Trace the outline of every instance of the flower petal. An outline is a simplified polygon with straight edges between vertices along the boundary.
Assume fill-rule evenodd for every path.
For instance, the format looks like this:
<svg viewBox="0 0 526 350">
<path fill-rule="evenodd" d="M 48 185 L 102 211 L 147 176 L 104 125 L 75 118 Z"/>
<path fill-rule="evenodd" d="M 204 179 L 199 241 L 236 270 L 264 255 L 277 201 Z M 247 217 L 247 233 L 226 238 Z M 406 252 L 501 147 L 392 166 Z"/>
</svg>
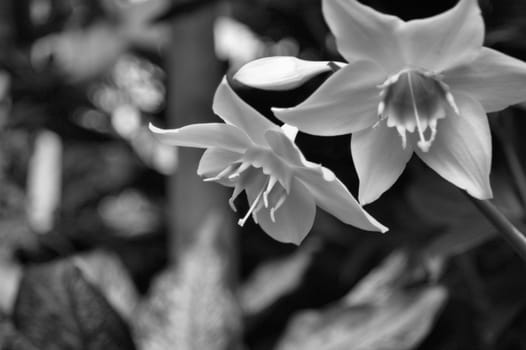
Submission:
<svg viewBox="0 0 526 350">
<path fill-rule="evenodd" d="M 263 230 L 273 238 L 278 241 L 285 243 L 289 243 L 300 244 L 313 226 L 315 216 L 316 206 L 313 198 L 305 186 L 295 178 L 291 184 L 290 192 L 282 206 L 276 211 L 275 216 L 276 222 L 272 221 L 269 210 L 263 208 L 256 213 L 257 217 L 258 223 Z M 257 195 L 260 188 L 252 186 L 247 188 L 247 196 L 251 204 Z"/>
<path fill-rule="evenodd" d="M 242 100 L 231 88 L 225 77 L 218 87 L 214 96 L 213 107 L 214 113 L 218 115 L 228 123 L 236 126 L 241 129 L 257 144 L 265 144 L 264 136 L 265 130 L 279 130 L 279 127 L 271 122 Z"/>
<path fill-rule="evenodd" d="M 298 178 L 302 181 L 314 198 L 318 206 L 345 223 L 369 231 L 376 231 L 385 232 L 389 230 L 375 219 L 363 209 L 341 181 L 328 169 L 318 166 L 315 168 L 308 168 L 298 169 L 297 174 Z"/>
<path fill-rule="evenodd" d="M 453 67 L 459 64 L 472 61 L 481 49 L 484 37 L 484 23 L 480 11 L 477 0 L 460 0 L 455 7 L 438 15 L 428 18 L 409 21 L 403 25 L 400 31 L 406 63 L 411 66 L 419 67 L 439 73 L 445 69 Z"/>
<path fill-rule="evenodd" d="M 301 167 L 304 163 L 304 158 L 300 150 L 283 132 L 279 132 L 272 130 L 265 132 L 265 137 L 268 144 L 274 153 L 283 158 L 287 161 L 294 164 Z"/>
<path fill-rule="evenodd" d="M 489 179 L 492 153 L 491 136 L 487 117 L 480 103 L 470 97 L 456 93 L 455 98 L 460 111 L 460 116 L 450 115 L 438 123 L 437 136 L 428 152 L 423 152 L 417 148 L 416 153 L 429 166 L 445 179 L 460 188 L 464 189 L 472 196 L 479 199 L 485 199 L 493 197 Z"/>
<path fill-rule="evenodd" d="M 336 72 L 325 82 L 306 100 L 295 108 L 285 109 L 273 108 L 273 111 L 280 120 L 297 127 L 302 131 L 310 134 L 326 136 L 342 135 L 360 130 L 368 127 L 377 121 L 377 107 L 380 101 L 378 85 L 384 81 L 386 76 L 376 64 L 366 61 L 361 61 L 350 64 Z"/>
<path fill-rule="evenodd" d="M 242 154 L 228 150 L 220 148 L 211 148 L 206 150 L 203 154 L 201 158 L 197 172 L 198 176 L 207 176 L 207 177 L 216 175 L 230 165 L 235 163 L 241 160 L 243 156 Z"/>
<path fill-rule="evenodd" d="M 252 61 L 246 64 L 234 75 L 233 79 L 244 85 L 265 90 L 279 91 L 292 89 L 298 87 L 311 78 L 321 73 L 331 71 L 332 69 L 329 61 L 312 61 L 302 60 L 292 56 L 275 56 L 273 57 L 266 57 Z"/>
<path fill-rule="evenodd" d="M 164 129 L 158 128 L 151 124 L 149 126 L 150 131 L 154 133 L 157 138 L 162 142 L 169 145 L 199 148 L 219 147 L 229 150 L 242 152 L 252 144 L 243 131 L 234 126 L 220 123 L 202 123 L 189 125 L 178 129 Z"/>
<path fill-rule="evenodd" d="M 376 62 L 389 73 L 393 73 L 403 68 L 403 59 L 398 38 L 397 32 L 403 21 L 394 16 L 383 14 L 354 0 L 323 0 L 322 8 L 325 19 L 336 39 L 337 47 L 342 56 L 350 62 L 358 59 L 364 59 Z"/>
<path fill-rule="evenodd" d="M 353 134 L 351 138 L 351 150 L 353 159 L 360 183 L 359 186 L 359 200 L 361 204 L 366 204 L 374 201 L 395 183 L 404 169 L 412 154 L 413 148 L 409 142 L 404 150 L 402 146 L 402 141 L 400 136 L 394 128 L 387 127 L 386 123 L 383 122 L 373 128 L 369 129 Z"/>
<path fill-rule="evenodd" d="M 483 48 L 477 58 L 469 64 L 464 65 L 444 73 L 444 80 L 450 87 L 455 93 L 455 91 L 470 95 L 481 103 L 487 112 L 492 112 L 501 110 L 510 105 L 521 102 L 526 100 L 526 63 L 509 56 L 488 48 Z"/>
</svg>

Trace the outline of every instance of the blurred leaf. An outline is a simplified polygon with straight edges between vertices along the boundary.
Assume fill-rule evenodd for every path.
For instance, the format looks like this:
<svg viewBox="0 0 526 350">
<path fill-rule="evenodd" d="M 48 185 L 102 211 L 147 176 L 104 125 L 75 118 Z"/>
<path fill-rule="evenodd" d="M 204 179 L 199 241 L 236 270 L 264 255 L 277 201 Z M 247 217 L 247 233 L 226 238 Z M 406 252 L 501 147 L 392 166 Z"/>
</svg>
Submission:
<svg viewBox="0 0 526 350">
<path fill-rule="evenodd" d="M 170 4 L 177 1 L 159 0 L 147 0 L 149 1 L 129 2 L 121 6 L 121 10 L 118 16 L 125 35 L 131 45 L 139 46 L 148 49 L 158 49 L 168 42 L 170 26 L 165 23 L 159 23 L 156 19 L 163 15 L 164 11 L 168 8 Z"/>
<path fill-rule="evenodd" d="M 131 350 L 135 348 L 129 329 L 125 323 L 96 288 L 85 279 L 81 270 L 74 265 L 68 260 L 31 267 L 24 272 L 13 314 L 13 320 L 18 330 L 42 350 L 54 349 Z"/>
<path fill-rule="evenodd" d="M 78 257 L 77 262 L 79 266 L 89 281 L 98 287 L 113 307 L 124 317 L 129 321 L 138 302 L 138 294 L 128 272 L 116 255 L 105 251 L 95 251 L 95 252 L 84 255 Z"/>
<path fill-rule="evenodd" d="M 499 307 L 494 307 L 491 311 L 486 320 L 484 320 L 482 334 L 486 343 L 494 345 L 503 332 L 510 328 L 513 322 L 524 310 L 525 304 L 524 300 L 519 300 L 521 301 L 508 303 L 507 305 L 502 305 Z"/>
<path fill-rule="evenodd" d="M 161 223 L 161 213 L 159 208 L 148 198 L 142 193 L 133 189 L 126 189 L 126 190 L 114 196 L 109 196 L 103 199 L 98 207 L 103 222 L 117 233 L 123 236 L 137 236 L 153 232 L 158 229 Z"/>
<path fill-rule="evenodd" d="M 109 193 L 117 192 L 131 183 L 136 173 L 139 169 L 139 165 L 128 148 L 119 143 L 93 145 L 91 144 L 71 144 L 66 147 L 64 155 L 64 188 L 63 209 L 65 213 L 76 215 L 78 220 L 78 210 L 91 202 L 96 202 Z"/>
<path fill-rule="evenodd" d="M 436 258 L 448 258 L 452 256 L 458 255 L 470 250 L 496 236 L 497 232 L 489 224 L 484 218 L 480 220 L 474 220 L 463 225 L 455 225 L 445 230 L 445 232 L 430 242 L 422 251 L 424 258 L 432 260 Z"/>
<path fill-rule="evenodd" d="M 442 234 L 436 236 L 427 243 L 422 253 L 428 259 L 440 258 L 446 258 L 463 253 L 478 246 L 496 236 L 497 232 L 493 226 L 486 218 L 468 199 L 463 193 L 452 185 L 435 174 L 429 169 L 419 169 L 416 179 L 412 182 L 408 192 L 408 199 L 414 210 L 421 219 L 443 227 Z M 493 201 L 505 215 L 513 221 L 517 221 L 522 212 L 522 208 L 507 178 L 497 171 L 492 171 L 492 184 L 494 195 Z"/>
<path fill-rule="evenodd" d="M 27 207 L 27 215 L 31 228 L 38 233 L 48 233 L 53 227 L 55 223 L 55 215 L 60 202 L 62 183 L 62 162 L 63 144 L 61 138 L 54 132 L 47 130 L 41 130 L 35 137 L 35 146 L 28 169 L 27 182 L 27 187 L 26 191 L 28 200 Z"/>
<path fill-rule="evenodd" d="M 205 218 L 201 227 L 195 231 L 196 241 L 182 253 L 176 265 L 171 267 L 158 277 L 151 290 L 148 301 L 137 309 L 135 329 L 138 336 L 139 348 L 143 350 L 191 350 L 195 349 L 218 350 L 234 350 L 239 348 L 240 324 L 240 311 L 232 291 L 229 273 L 229 253 L 221 244 L 222 235 L 231 234 L 231 232 L 224 232 L 226 227 L 230 226 L 220 213 L 211 212 Z"/>
<path fill-rule="evenodd" d="M 31 50 L 31 57 L 33 64 L 40 68 L 46 66 L 50 63 L 60 72 L 64 74 L 70 81 L 78 82 L 97 77 L 108 70 L 126 50 L 133 46 L 138 46 L 148 49 L 159 49 L 166 41 L 169 28 L 159 24 L 156 25 L 149 23 L 168 3 L 164 0 L 149 0 L 151 1 L 111 6 L 106 6 L 107 11 L 111 8 L 116 21 L 107 20 L 101 20 L 81 29 L 72 29 L 46 36 L 36 41 Z"/>
<path fill-rule="evenodd" d="M 405 350 L 412 349 L 422 341 L 430 330 L 438 313 L 444 304 L 447 294 L 446 290 L 440 286 L 424 286 L 408 289 L 401 288 L 400 284 L 410 267 L 406 256 L 398 253 L 391 256 L 368 276 L 338 304 L 321 311 L 310 311 L 297 315 L 292 321 L 284 337 L 278 345 L 277 350 L 313 349 L 336 350 Z"/>
<path fill-rule="evenodd" d="M 39 350 L 36 346 L 32 345 L 31 342 L 17 331 L 7 316 L 0 313 L 0 350 Z"/>
<path fill-rule="evenodd" d="M 396 251 L 390 255 L 383 261 L 381 265 L 374 269 L 357 284 L 347 295 L 344 300 L 345 304 L 352 305 L 367 303 L 372 303 L 381 302 L 387 298 L 396 288 L 400 287 L 405 280 L 406 275 L 409 274 L 409 258 L 407 253 L 400 251 Z"/>
<path fill-rule="evenodd" d="M 257 268 L 242 287 L 240 292 L 240 296 L 242 308 L 245 314 L 251 315 L 259 313 L 269 306 L 279 298 L 291 292 L 298 287 L 302 280 L 305 272 L 309 266 L 312 260 L 313 246 L 304 245 L 298 249 L 296 253 L 278 260 L 274 260 L 264 264 Z"/>
<path fill-rule="evenodd" d="M 26 201 L 25 196 L 22 190 L 12 182 L 0 179 L 0 256 L 4 257 L 12 254 L 15 249 L 22 246 L 28 246 L 36 243 L 36 237 L 31 231 L 26 219 L 25 205 Z"/>
<path fill-rule="evenodd" d="M 116 61 L 119 56 L 125 51 L 128 46 L 128 42 L 120 29 L 107 23 L 97 23 L 83 30 L 70 30 L 47 36 L 37 41 L 32 48 L 32 60 L 34 64 L 41 67 L 52 62 L 53 66 L 60 72 L 65 74 L 68 79 L 74 81 L 81 81 L 95 77 L 107 71 Z"/>
<path fill-rule="evenodd" d="M 0 257 L 0 278 L 2 282 L 0 284 L 0 310 L 8 312 L 11 312 L 16 296 L 18 289 L 19 284 L 22 274 L 21 267 L 13 261 L 9 259 L 5 259 L 4 257 Z"/>
</svg>

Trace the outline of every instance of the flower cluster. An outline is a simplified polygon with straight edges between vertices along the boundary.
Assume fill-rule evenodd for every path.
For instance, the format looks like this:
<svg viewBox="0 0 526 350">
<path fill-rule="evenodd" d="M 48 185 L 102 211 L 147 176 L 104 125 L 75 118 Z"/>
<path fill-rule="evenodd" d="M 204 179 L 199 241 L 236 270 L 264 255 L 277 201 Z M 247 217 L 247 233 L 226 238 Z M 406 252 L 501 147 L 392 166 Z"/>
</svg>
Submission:
<svg viewBox="0 0 526 350">
<path fill-rule="evenodd" d="M 273 57 L 254 61 L 241 68 L 234 78 L 244 84 L 261 89 L 286 90 L 299 85 L 319 73 L 336 70 L 311 96 L 298 106 L 287 109 L 273 108 L 275 115 L 286 124 L 281 128 L 269 121 L 239 98 L 224 79 L 217 89 L 213 110 L 225 123 L 196 124 L 173 130 L 151 129 L 163 142 L 178 146 L 206 148 L 197 172 L 207 180 L 234 188 L 230 204 L 235 211 L 234 199 L 245 190 L 249 204 L 248 212 L 238 221 L 242 227 L 250 216 L 272 237 L 283 242 L 301 242 L 313 225 L 316 205 L 348 224 L 367 230 L 386 231 L 385 227 L 368 214 L 330 170 L 306 160 L 294 143 L 296 131 L 291 126 L 309 134 L 331 136 L 351 133 L 351 152 L 360 181 L 359 202 L 363 205 L 378 199 L 400 176 L 413 152 L 445 179 L 479 199 L 491 198 L 492 194 L 489 179 L 492 153 L 491 136 L 486 113 L 497 111 L 526 99 L 526 63 L 483 46 L 484 26 L 477 0 L 461 0 L 450 10 L 430 18 L 407 21 L 381 13 L 354 0 L 323 0 L 323 14 L 336 39 L 337 47 L 348 63 L 310 62 L 291 57 Z"/>
<path fill-rule="evenodd" d="M 494 112 L 516 103 L 526 100 L 526 63 L 483 46 L 484 26 L 477 0 L 461 0 L 450 10 L 433 17 L 406 22 L 396 17 L 380 13 L 354 0 L 323 0 L 323 14 L 335 38 L 339 52 L 349 63 L 330 77 L 320 88 L 301 104 L 291 109 L 274 109 L 276 116 L 284 122 L 295 126 L 305 133 L 328 136 L 352 133 L 351 146 L 352 156 L 360 180 L 359 199 L 362 204 L 371 203 L 393 185 L 414 153 L 445 179 L 479 199 L 486 199 L 492 196 L 489 179 L 492 153 L 491 137 L 486 112 Z M 269 71 L 291 58 L 277 57 L 263 62 L 255 61 L 242 68 L 236 78 L 244 84 L 259 87 L 259 71 Z M 295 76 L 290 71 L 280 76 L 274 76 L 274 83 L 265 80 L 265 88 L 270 89 L 282 85 L 281 80 Z M 296 64 L 309 67 L 313 65 Z"/>
</svg>

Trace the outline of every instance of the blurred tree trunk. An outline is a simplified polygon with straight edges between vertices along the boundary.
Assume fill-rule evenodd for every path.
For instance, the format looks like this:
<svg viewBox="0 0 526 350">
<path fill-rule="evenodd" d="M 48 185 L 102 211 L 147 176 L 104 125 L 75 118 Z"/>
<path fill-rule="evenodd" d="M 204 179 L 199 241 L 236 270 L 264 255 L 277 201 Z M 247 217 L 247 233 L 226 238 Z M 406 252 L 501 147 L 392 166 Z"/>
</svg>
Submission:
<svg viewBox="0 0 526 350">
<path fill-rule="evenodd" d="M 10 47 L 13 31 L 13 25 L 12 21 L 13 15 L 11 4 L 12 6 L 12 0 L 4 0 L 0 2 L 0 60 L 5 58 L 9 45 Z"/>
<path fill-rule="evenodd" d="M 208 6 L 197 11 L 189 13 L 175 21 L 173 27 L 171 48 L 168 57 L 169 81 L 168 112 L 170 127 L 179 127 L 193 123 L 219 121 L 212 111 L 212 104 L 214 92 L 220 81 L 222 73 L 221 63 L 215 58 L 213 34 L 213 25 L 215 18 L 215 6 Z M 185 148 L 178 149 L 179 162 L 178 171 L 172 178 L 169 185 L 171 200 L 170 206 L 171 244 L 172 259 L 177 256 L 180 250 L 185 251 L 188 246 L 192 244 L 193 234 L 200 226 L 206 213 L 213 209 L 217 209 L 232 217 L 227 201 L 228 195 L 227 189 L 215 183 L 204 183 L 196 173 L 199 160 L 203 151 L 199 149 Z M 229 231 L 234 231 L 233 220 L 226 220 L 231 227 Z"/>
<path fill-rule="evenodd" d="M 193 315 L 195 327 L 188 328 L 198 333 L 188 338 L 196 340 L 188 342 L 181 349 L 198 349 L 197 344 L 206 344 L 207 350 L 230 350 L 238 348 L 240 332 L 240 313 L 233 291 L 237 274 L 236 261 L 236 227 L 227 200 L 228 196 L 227 189 L 215 183 L 204 183 L 196 173 L 202 150 L 185 148 L 179 148 L 179 164 L 177 172 L 169 181 L 170 206 L 169 210 L 170 226 L 171 258 L 179 275 L 187 270 L 188 277 L 179 282 L 187 287 L 192 285 L 209 286 L 187 296 L 197 310 L 189 311 Z M 177 18 L 173 25 L 172 40 L 167 64 L 169 72 L 168 115 L 170 127 L 178 127 L 193 123 L 218 121 L 212 111 L 213 96 L 223 74 L 220 62 L 216 59 L 214 50 L 213 29 L 217 6 L 211 5 Z M 202 243 L 203 222 L 209 222 L 210 215 L 215 215 L 222 220 L 215 220 L 214 229 L 204 229 L 213 236 L 204 240 L 212 245 Z M 189 268 L 199 256 L 199 268 Z M 211 317 L 221 322 L 212 323 Z"/>
</svg>

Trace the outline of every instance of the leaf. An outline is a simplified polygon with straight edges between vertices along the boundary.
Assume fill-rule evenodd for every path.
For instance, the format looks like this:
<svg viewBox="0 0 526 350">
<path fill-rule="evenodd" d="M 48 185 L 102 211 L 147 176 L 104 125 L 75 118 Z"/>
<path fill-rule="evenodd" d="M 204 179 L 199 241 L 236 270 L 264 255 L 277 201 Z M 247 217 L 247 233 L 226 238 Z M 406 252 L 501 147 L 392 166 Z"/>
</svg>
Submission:
<svg viewBox="0 0 526 350">
<path fill-rule="evenodd" d="M 129 44 L 123 32 L 118 28 L 107 23 L 97 23 L 83 30 L 69 30 L 44 37 L 36 42 L 32 48 L 32 60 L 38 66 L 44 66 L 52 61 L 54 66 L 70 80 L 75 82 L 82 81 L 95 77 L 107 71 L 116 62 L 118 58 L 127 48 Z"/>
<path fill-rule="evenodd" d="M 333 350 L 409 350 L 417 346 L 429 332 L 446 299 L 447 293 L 444 287 L 427 285 L 409 289 L 400 287 L 402 280 L 410 267 L 406 256 L 398 253 L 391 256 L 368 276 L 340 302 L 336 305 L 320 311 L 308 311 L 295 316 L 277 347 L 278 350 L 312 350 L 316 349 Z"/>
<path fill-rule="evenodd" d="M 123 265 L 117 256 L 109 252 L 103 251 L 97 251 L 78 257 L 76 262 L 89 281 L 98 287 L 110 303 L 125 319 L 129 321 L 138 302 L 138 294 L 128 272 Z"/>
<path fill-rule="evenodd" d="M 13 261 L 0 257 L 0 274 L 2 281 L 0 285 L 0 311 L 10 312 L 12 309 L 18 288 L 22 273 L 21 271 L 21 267 Z"/>
<path fill-rule="evenodd" d="M 114 310 L 98 290 L 86 280 L 81 270 L 68 260 L 31 267 L 24 272 L 13 315 L 13 321 L 18 330 L 33 343 L 38 345 L 40 350 L 84 349 L 95 350 L 131 350 L 135 348 L 130 332 L 126 324 Z"/>
<path fill-rule="evenodd" d="M 18 332 L 10 321 L 7 316 L 0 313 L 0 350 L 39 350 L 31 342 Z"/>
<path fill-rule="evenodd" d="M 417 214 L 422 220 L 443 226 L 442 234 L 435 237 L 427 243 L 422 252 L 423 257 L 430 260 L 436 258 L 447 258 L 463 253 L 480 245 L 496 236 L 497 231 L 483 214 L 479 212 L 476 208 L 462 192 L 435 174 L 429 169 L 421 169 L 408 191 L 409 201 Z M 508 180 L 500 172 L 492 171 L 492 185 L 495 197 L 493 201 L 505 215 L 513 221 L 517 221 L 522 214 L 521 206 Z"/>
<path fill-rule="evenodd" d="M 257 268 L 242 287 L 240 291 L 240 298 L 243 311 L 247 315 L 253 315 L 259 313 L 269 306 L 279 298 L 293 291 L 298 287 L 302 280 L 305 272 L 312 260 L 312 247 L 306 246 L 301 246 L 296 253 L 281 259 L 268 262 Z"/>
<path fill-rule="evenodd" d="M 83 29 L 66 30 L 56 34 L 46 36 L 36 41 L 31 50 L 31 57 L 34 64 L 41 68 L 46 66 L 49 62 L 53 62 L 58 71 L 62 73 L 72 82 L 81 82 L 98 76 L 104 73 L 115 64 L 119 57 L 131 47 L 140 47 L 144 49 L 156 50 L 166 43 L 168 38 L 169 27 L 159 24 L 148 23 L 154 18 L 169 4 L 164 0 L 150 0 L 146 2 L 130 3 L 120 6 L 116 6 L 114 16 L 118 18 L 117 23 L 107 20 L 98 21 Z M 111 6 L 107 5 L 106 11 Z"/>
<path fill-rule="evenodd" d="M 221 213 L 211 212 L 205 217 L 202 226 L 195 231 L 196 241 L 183 251 L 176 265 L 172 266 L 158 277 L 151 290 L 148 300 L 137 309 L 135 327 L 139 348 L 143 350 L 191 350 L 195 349 L 218 350 L 237 350 L 240 334 L 240 309 L 232 292 L 229 273 L 229 252 L 221 244 L 221 240 L 232 233 L 224 228 L 231 226 Z"/>
<path fill-rule="evenodd" d="M 387 257 L 380 266 L 373 270 L 356 285 L 347 295 L 344 300 L 345 303 L 351 305 L 380 302 L 390 295 L 404 280 L 405 275 L 408 273 L 409 265 L 408 255 L 401 251 L 396 251 Z"/>
</svg>

